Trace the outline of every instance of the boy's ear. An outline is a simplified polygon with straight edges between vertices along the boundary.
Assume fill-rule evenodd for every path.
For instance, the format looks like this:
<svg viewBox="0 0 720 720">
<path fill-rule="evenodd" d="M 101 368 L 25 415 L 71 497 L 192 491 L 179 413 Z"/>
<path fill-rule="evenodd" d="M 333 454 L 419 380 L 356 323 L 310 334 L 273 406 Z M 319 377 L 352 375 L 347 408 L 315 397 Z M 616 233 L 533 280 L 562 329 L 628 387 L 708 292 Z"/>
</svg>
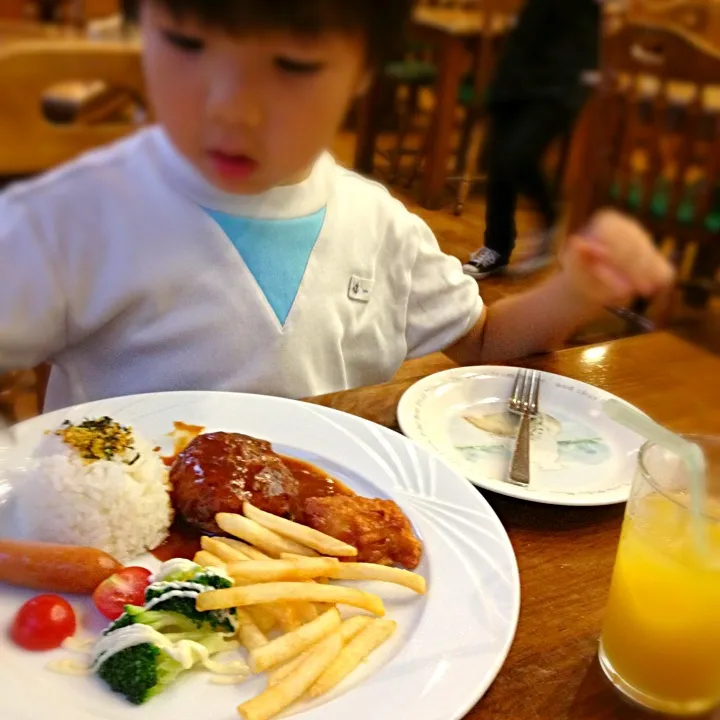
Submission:
<svg viewBox="0 0 720 720">
<path fill-rule="evenodd" d="M 356 96 L 361 97 L 367 93 L 373 81 L 374 77 L 374 71 L 367 70 L 362 77 L 359 82 L 356 91 Z"/>
</svg>

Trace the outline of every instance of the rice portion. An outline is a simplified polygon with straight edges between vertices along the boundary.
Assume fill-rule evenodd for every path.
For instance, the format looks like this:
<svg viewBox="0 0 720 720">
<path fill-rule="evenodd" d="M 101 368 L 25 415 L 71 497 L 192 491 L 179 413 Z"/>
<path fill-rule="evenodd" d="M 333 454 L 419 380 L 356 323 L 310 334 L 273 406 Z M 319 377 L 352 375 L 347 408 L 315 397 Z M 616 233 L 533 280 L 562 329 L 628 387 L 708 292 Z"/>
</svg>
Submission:
<svg viewBox="0 0 720 720">
<path fill-rule="evenodd" d="M 86 460 L 57 434 L 46 434 L 36 452 L 33 462 L 12 475 L 17 527 L 22 537 L 29 540 L 93 547 L 105 551 L 124 564 L 149 550 L 157 547 L 167 536 L 173 513 L 170 501 L 167 468 L 149 443 L 133 431 L 132 448 L 108 459 Z"/>
</svg>

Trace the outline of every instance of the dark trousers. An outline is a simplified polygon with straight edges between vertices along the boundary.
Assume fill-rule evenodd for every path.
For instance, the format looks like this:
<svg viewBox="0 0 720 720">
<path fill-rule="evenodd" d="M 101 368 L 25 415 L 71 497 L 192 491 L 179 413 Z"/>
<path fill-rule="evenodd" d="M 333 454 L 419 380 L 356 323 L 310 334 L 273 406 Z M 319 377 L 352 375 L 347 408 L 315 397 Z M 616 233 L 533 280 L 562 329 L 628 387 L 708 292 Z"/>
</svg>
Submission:
<svg viewBox="0 0 720 720">
<path fill-rule="evenodd" d="M 569 132 L 579 112 L 579 104 L 548 99 L 497 102 L 490 108 L 490 127 L 485 149 L 485 158 L 488 176 L 487 184 L 485 245 L 494 250 L 505 260 L 509 260 L 515 244 L 516 235 L 515 214 L 518 196 L 522 195 L 533 201 L 541 215 L 546 228 L 554 226 L 557 220 L 556 200 L 553 189 L 543 174 L 542 163 L 547 150 L 555 140 Z"/>
</svg>

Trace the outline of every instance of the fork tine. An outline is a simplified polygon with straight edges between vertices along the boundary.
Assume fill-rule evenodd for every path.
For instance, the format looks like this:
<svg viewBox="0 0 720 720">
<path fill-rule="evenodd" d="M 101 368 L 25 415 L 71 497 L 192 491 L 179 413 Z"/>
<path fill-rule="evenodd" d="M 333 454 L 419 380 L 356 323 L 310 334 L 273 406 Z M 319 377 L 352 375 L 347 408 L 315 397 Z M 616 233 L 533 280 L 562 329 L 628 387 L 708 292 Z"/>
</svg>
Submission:
<svg viewBox="0 0 720 720">
<path fill-rule="evenodd" d="M 529 412 L 534 415 L 538 414 L 539 404 L 540 373 L 537 371 L 533 371 L 530 380 L 529 403 Z"/>
<path fill-rule="evenodd" d="M 521 408 L 523 413 L 532 413 L 531 403 L 532 405 L 532 397 L 534 392 L 535 378 L 535 371 L 529 370 L 526 375 L 521 402 Z"/>
<path fill-rule="evenodd" d="M 518 410 L 520 409 L 523 399 L 525 388 L 526 371 L 524 369 L 520 369 L 516 376 L 509 404 L 511 409 Z"/>
<path fill-rule="evenodd" d="M 528 413 L 530 408 L 530 399 L 532 387 L 532 371 L 526 373 L 521 402 L 521 409 L 523 413 Z"/>
</svg>

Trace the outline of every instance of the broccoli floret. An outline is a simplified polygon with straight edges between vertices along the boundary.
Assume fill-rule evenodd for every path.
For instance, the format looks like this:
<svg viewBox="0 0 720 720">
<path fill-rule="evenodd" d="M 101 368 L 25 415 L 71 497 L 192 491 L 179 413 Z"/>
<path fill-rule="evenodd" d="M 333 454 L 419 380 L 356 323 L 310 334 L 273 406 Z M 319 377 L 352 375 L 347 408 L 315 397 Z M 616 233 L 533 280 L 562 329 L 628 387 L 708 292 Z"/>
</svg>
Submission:
<svg viewBox="0 0 720 720">
<path fill-rule="evenodd" d="M 169 657 L 156 646 L 149 642 L 124 649 L 108 658 L 97 670 L 99 677 L 106 682 L 113 691 L 123 694 L 129 701 L 137 705 L 142 704 L 162 691 L 177 678 L 183 669 L 181 664 Z"/>
<path fill-rule="evenodd" d="M 222 634 L 234 632 L 235 611 L 198 612 L 195 606 L 196 597 L 205 589 L 232 587 L 233 582 L 221 574 L 197 567 L 186 581 L 168 580 L 150 585 L 146 590 L 144 607 L 127 605 L 123 614 L 106 629 L 100 647 L 96 646 L 96 652 L 101 664 L 94 667 L 95 671 L 114 691 L 122 694 L 133 704 L 142 704 L 171 684 L 184 669 L 197 662 L 210 663 L 209 656 L 234 647 L 236 641 L 230 641 Z M 116 642 L 107 636 L 117 631 L 133 639 L 139 639 L 140 643 L 115 652 Z M 168 597 L 149 608 L 146 606 L 169 592 L 186 590 L 189 595 Z M 128 629 L 137 625 L 146 626 L 152 630 Z M 103 653 L 109 651 L 114 653 L 102 661 Z M 174 661 L 173 656 L 181 658 L 181 662 Z M 142 642 L 154 637 L 154 641 Z M 119 638 L 122 647 L 123 638 Z"/>
<path fill-rule="evenodd" d="M 175 589 L 182 590 L 184 585 L 193 595 L 184 597 L 180 596 L 170 597 L 154 605 L 151 610 L 180 615 L 192 622 L 195 628 L 200 629 L 231 633 L 235 630 L 235 610 L 206 611 L 202 612 L 196 609 L 196 598 L 200 591 L 195 586 L 200 585 L 215 589 L 221 589 L 233 587 L 232 581 L 219 573 L 206 569 L 202 569 L 194 573 L 187 581 L 164 581 L 171 582 L 177 585 Z M 149 585 L 145 593 L 145 603 L 147 604 L 161 597 L 167 592 L 167 585 L 162 583 Z"/>
<path fill-rule="evenodd" d="M 233 587 L 233 581 L 219 573 L 214 572 L 210 569 L 204 569 L 193 576 L 192 581 L 201 584 L 209 586 L 215 589 L 224 589 Z"/>
<path fill-rule="evenodd" d="M 142 606 L 125 605 L 125 612 L 104 631 L 105 635 L 115 630 L 135 624 L 147 625 L 160 632 L 170 630 L 180 633 L 190 632 L 196 630 L 196 625 L 182 614 L 163 610 L 147 610 Z"/>
</svg>

